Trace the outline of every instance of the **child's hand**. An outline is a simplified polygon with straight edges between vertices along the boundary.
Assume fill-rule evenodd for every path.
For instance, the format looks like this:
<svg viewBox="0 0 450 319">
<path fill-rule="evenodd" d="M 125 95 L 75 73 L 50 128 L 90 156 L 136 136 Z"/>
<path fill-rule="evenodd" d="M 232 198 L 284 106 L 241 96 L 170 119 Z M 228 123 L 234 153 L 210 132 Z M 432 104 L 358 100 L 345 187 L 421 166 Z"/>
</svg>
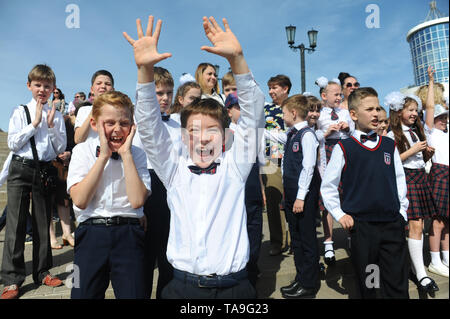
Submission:
<svg viewBox="0 0 450 319">
<path fill-rule="evenodd" d="M 137 30 L 138 36 L 138 40 L 136 41 L 129 36 L 126 32 L 123 32 L 123 35 L 129 43 L 133 46 L 135 59 L 136 64 L 139 68 L 143 66 L 152 67 L 159 62 L 172 56 L 170 53 L 166 53 L 160 54 L 157 50 L 157 46 L 161 29 L 162 21 L 158 19 L 154 33 L 153 28 L 154 17 L 149 15 L 147 29 L 144 37 L 144 35 L 140 19 L 136 19 Z"/>
<path fill-rule="evenodd" d="M 43 107 L 42 102 L 39 98 L 37 101 L 36 108 L 35 118 L 32 123 L 32 125 L 36 128 L 40 123 L 42 119 L 42 113 Z"/>
<path fill-rule="evenodd" d="M 49 128 L 53 128 L 54 126 L 54 119 L 56 111 L 56 107 L 53 103 L 53 105 L 50 111 L 48 112 L 47 117 L 47 124 Z"/>
<path fill-rule="evenodd" d="M 207 37 L 213 45 L 213 47 L 206 46 L 202 46 L 201 49 L 211 53 L 219 55 L 229 59 L 234 57 L 243 55 L 242 48 L 239 42 L 235 36 L 232 32 L 226 19 L 224 17 L 223 22 L 225 28 L 224 32 L 219 25 L 213 17 L 207 18 L 203 16 L 203 26 Z"/>
<path fill-rule="evenodd" d="M 136 132 L 136 127 L 134 123 L 131 127 L 131 129 L 129 134 L 126 139 L 125 143 L 119 148 L 117 152 L 121 155 L 122 158 L 128 151 L 131 155 L 131 150 L 132 142 Z"/>
<path fill-rule="evenodd" d="M 425 150 L 425 154 L 427 158 L 432 158 L 435 152 L 435 148 L 431 147 L 432 146 L 427 146 Z"/>
<path fill-rule="evenodd" d="M 345 214 L 344 216 L 339 219 L 339 221 L 338 221 L 345 230 L 350 230 L 354 225 L 354 221 L 351 215 Z"/>
<path fill-rule="evenodd" d="M 427 70 L 428 75 L 429 79 L 429 82 L 434 82 L 434 74 L 435 72 L 432 66 L 429 66 Z"/>
<path fill-rule="evenodd" d="M 339 130 L 348 132 L 349 130 L 349 126 L 347 122 L 343 121 L 338 124 L 339 126 Z"/>
<path fill-rule="evenodd" d="M 425 141 L 419 141 L 419 142 L 415 144 L 410 148 L 413 150 L 414 154 L 425 150 L 427 147 L 427 142 Z"/>
<path fill-rule="evenodd" d="M 299 199 L 296 199 L 293 206 L 293 212 L 294 214 L 298 213 L 302 213 L 304 208 L 304 201 Z"/>
<path fill-rule="evenodd" d="M 331 124 L 328 128 L 326 132 L 324 134 L 325 139 L 327 137 L 333 133 L 339 131 L 340 127 L 340 125 L 338 124 Z"/>
<path fill-rule="evenodd" d="M 103 119 L 98 121 L 97 125 L 97 129 L 100 141 L 100 153 L 98 157 L 99 158 L 105 159 L 109 159 L 110 158 L 112 154 L 112 150 L 110 149 L 108 141 L 105 134 L 104 123 Z"/>
</svg>

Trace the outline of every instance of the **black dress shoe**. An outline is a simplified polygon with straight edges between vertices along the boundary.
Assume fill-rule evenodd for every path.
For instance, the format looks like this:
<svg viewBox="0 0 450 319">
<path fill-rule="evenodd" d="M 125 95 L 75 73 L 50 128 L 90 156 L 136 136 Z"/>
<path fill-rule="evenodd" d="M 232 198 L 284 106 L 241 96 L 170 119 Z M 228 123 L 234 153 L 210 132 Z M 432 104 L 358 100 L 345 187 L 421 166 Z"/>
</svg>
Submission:
<svg viewBox="0 0 450 319">
<path fill-rule="evenodd" d="M 282 293 L 282 296 L 287 299 L 293 299 L 311 297 L 315 297 L 317 291 L 315 290 L 317 289 L 310 289 L 304 288 L 301 286 L 299 284 L 297 288 L 285 293 Z"/>
<path fill-rule="evenodd" d="M 423 277 L 419 282 L 419 289 L 433 297 L 434 297 L 434 293 L 437 291 L 439 291 L 439 289 L 437 285 L 433 279 L 429 277 Z M 421 283 L 424 279 L 429 279 L 430 281 L 431 282 L 426 285 L 422 285 Z"/>
<path fill-rule="evenodd" d="M 281 286 L 280 291 L 283 295 L 283 293 L 289 293 L 295 291 L 300 285 L 301 284 L 297 281 L 293 281 L 292 283 L 287 286 L 282 287 Z"/>
<path fill-rule="evenodd" d="M 324 262 L 329 266 L 330 266 L 334 265 L 336 261 L 335 256 L 335 255 L 331 256 L 333 257 L 324 257 Z M 334 250 L 328 250 L 324 252 L 326 253 L 325 254 L 329 251 L 333 252 L 333 255 L 334 253 Z"/>
</svg>

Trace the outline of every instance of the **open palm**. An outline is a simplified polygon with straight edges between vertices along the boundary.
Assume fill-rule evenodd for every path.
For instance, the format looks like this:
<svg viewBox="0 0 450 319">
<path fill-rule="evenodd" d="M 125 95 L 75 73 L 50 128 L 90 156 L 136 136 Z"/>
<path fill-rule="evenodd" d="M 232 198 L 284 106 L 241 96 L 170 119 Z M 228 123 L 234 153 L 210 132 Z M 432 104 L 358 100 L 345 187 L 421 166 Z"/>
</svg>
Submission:
<svg viewBox="0 0 450 319">
<path fill-rule="evenodd" d="M 160 54 L 157 50 L 157 46 L 161 29 L 162 21 L 158 19 L 155 29 L 153 33 L 153 27 L 154 17 L 149 15 L 148 23 L 145 35 L 144 35 L 140 19 L 136 19 L 137 30 L 138 36 L 138 40 L 132 39 L 125 31 L 123 34 L 127 41 L 133 46 L 136 65 L 139 67 L 141 66 L 154 65 L 160 61 L 171 57 L 171 53 L 166 53 Z"/>
<path fill-rule="evenodd" d="M 242 55 L 242 48 L 239 42 L 236 37 L 232 32 L 226 19 L 223 19 L 223 22 L 225 30 L 222 29 L 213 17 L 207 18 L 203 16 L 203 25 L 205 33 L 207 37 L 213 45 L 213 47 L 203 45 L 201 49 L 224 57 L 228 59 L 241 55 Z"/>
</svg>

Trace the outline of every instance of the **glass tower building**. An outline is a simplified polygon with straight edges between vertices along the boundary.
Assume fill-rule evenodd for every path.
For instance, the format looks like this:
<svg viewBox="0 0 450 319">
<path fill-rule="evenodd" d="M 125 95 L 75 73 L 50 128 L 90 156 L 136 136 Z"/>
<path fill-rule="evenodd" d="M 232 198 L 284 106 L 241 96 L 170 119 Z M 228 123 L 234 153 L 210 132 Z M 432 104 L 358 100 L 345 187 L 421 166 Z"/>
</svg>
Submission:
<svg viewBox="0 0 450 319">
<path fill-rule="evenodd" d="M 429 14 L 426 21 L 412 28 L 407 34 L 407 40 L 410 45 L 415 81 L 416 86 L 426 85 L 428 82 L 427 70 L 428 66 L 432 66 L 435 70 L 435 81 L 441 83 L 449 83 L 449 17 L 435 16 Z"/>
</svg>

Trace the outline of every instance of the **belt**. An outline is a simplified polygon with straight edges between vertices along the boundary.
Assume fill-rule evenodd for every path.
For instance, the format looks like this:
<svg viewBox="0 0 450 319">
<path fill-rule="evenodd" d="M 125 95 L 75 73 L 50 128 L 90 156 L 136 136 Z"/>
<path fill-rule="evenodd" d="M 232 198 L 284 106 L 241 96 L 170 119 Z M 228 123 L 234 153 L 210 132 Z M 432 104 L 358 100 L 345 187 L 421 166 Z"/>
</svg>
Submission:
<svg viewBox="0 0 450 319">
<path fill-rule="evenodd" d="M 35 167 L 35 161 L 32 159 L 28 159 L 14 154 L 12 157 L 12 160 L 23 164 L 31 167 Z M 40 166 L 47 166 L 51 165 L 52 162 L 50 161 L 38 161 Z"/>
<path fill-rule="evenodd" d="M 218 275 L 214 274 L 210 275 L 197 275 L 187 272 L 176 269 L 173 269 L 173 274 L 174 278 L 201 288 L 227 288 L 232 287 L 236 285 L 241 281 L 247 278 L 248 276 L 246 269 L 233 273 L 226 275 Z"/>
<path fill-rule="evenodd" d="M 98 218 L 90 218 L 85 221 L 81 222 L 80 225 L 98 225 L 113 226 L 130 224 L 135 225 L 140 224 L 139 219 L 137 218 L 131 218 L 127 217 L 115 216 L 116 217 Z"/>
</svg>

